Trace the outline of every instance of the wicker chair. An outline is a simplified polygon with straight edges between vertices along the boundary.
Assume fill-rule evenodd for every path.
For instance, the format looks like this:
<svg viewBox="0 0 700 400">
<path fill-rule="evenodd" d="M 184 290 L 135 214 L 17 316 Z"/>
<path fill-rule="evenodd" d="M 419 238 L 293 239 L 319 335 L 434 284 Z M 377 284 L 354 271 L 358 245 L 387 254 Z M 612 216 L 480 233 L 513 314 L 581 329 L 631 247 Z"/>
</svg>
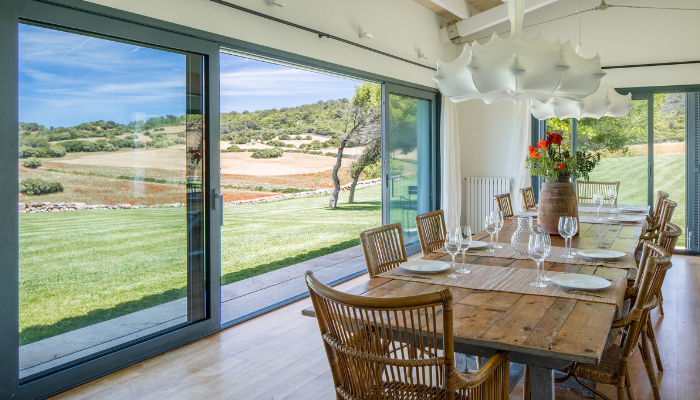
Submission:
<svg viewBox="0 0 700 400">
<path fill-rule="evenodd" d="M 428 213 L 419 215 L 415 217 L 415 220 L 419 238 L 423 254 L 426 255 L 431 253 L 443 247 L 445 239 L 446 227 L 444 220 L 444 213 L 442 209 Z"/>
<path fill-rule="evenodd" d="M 574 377 L 578 383 L 605 399 L 610 399 L 582 380 L 584 379 L 617 386 L 617 396 L 618 400 L 624 399 L 625 391 L 630 399 L 634 399 L 632 392 L 627 363 L 638 345 L 650 380 L 655 399 L 659 400 L 658 384 L 654 373 L 648 341 L 642 335 L 647 326 L 650 310 L 656 307 L 658 294 L 666 272 L 670 267 L 670 255 L 660 247 L 647 242 L 644 246 L 642 260 L 640 264 L 641 278 L 633 308 L 627 315 L 613 322 L 611 328 L 624 330 L 620 344 L 611 344 L 604 351 L 599 365 L 581 363 L 577 363 L 568 371 L 569 375 Z"/>
<path fill-rule="evenodd" d="M 509 193 L 494 196 L 494 199 L 497 204 L 498 208 L 503 214 L 503 218 L 512 218 L 514 214 L 513 213 L 513 209 L 511 203 L 511 198 Z"/>
<path fill-rule="evenodd" d="M 612 203 L 616 205 L 619 191 L 620 182 L 601 182 L 585 181 L 577 180 L 577 191 L 579 203 L 592 203 L 593 194 L 597 194 L 602 195 L 603 198 L 606 199 L 608 191 L 611 188 L 615 190 L 615 199 Z M 611 204 L 609 200 L 604 200 L 605 204 Z"/>
<path fill-rule="evenodd" d="M 521 188 L 520 191 L 523 200 L 523 204 L 527 211 L 528 210 L 536 207 L 536 204 L 534 196 L 533 188 L 531 187 L 527 187 L 525 188 Z"/>
<path fill-rule="evenodd" d="M 356 296 L 336 291 L 324 285 L 315 279 L 312 272 L 306 272 L 305 277 L 323 340 L 333 379 L 337 399 L 415 399 L 504 400 L 509 398 L 509 353 L 498 351 L 475 373 L 463 373 L 455 369 L 454 360 L 452 297 L 450 290 L 414 296 L 398 298 L 375 298 Z M 437 329 L 442 324 L 442 333 Z"/>
<path fill-rule="evenodd" d="M 662 207 L 665 200 L 669 198 L 669 194 L 665 192 L 661 191 L 657 191 L 657 197 L 655 205 L 654 211 L 651 215 L 647 216 L 647 222 L 653 226 L 658 223 L 658 219 L 661 214 Z"/>
<path fill-rule="evenodd" d="M 367 230 L 360 233 L 360 237 L 366 264 L 370 278 L 398 267 L 400 263 L 407 261 L 407 257 L 404 244 L 402 225 L 399 223 L 392 224 Z"/>
<path fill-rule="evenodd" d="M 657 223 L 652 226 L 651 223 L 647 226 L 643 227 L 643 230 L 639 237 L 635 249 L 635 253 L 639 252 L 642 248 L 643 241 L 650 241 L 654 243 L 658 243 L 659 232 L 664 229 L 670 221 L 677 206 L 677 203 L 665 198 L 661 205 L 658 217 L 653 220 Z"/>
</svg>

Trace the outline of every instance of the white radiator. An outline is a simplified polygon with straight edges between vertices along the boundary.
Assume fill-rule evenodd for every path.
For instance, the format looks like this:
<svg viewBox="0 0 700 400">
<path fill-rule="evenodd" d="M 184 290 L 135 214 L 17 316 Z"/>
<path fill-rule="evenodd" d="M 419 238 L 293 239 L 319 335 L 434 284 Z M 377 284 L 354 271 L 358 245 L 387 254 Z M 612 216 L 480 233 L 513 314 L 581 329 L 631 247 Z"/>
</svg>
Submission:
<svg viewBox="0 0 700 400">
<path fill-rule="evenodd" d="M 488 213 L 497 209 L 494 196 L 507 193 L 510 193 L 510 178 L 497 178 L 465 177 L 466 195 L 463 201 L 465 205 L 466 224 L 471 227 L 473 233 L 479 232 L 485 229 L 485 218 Z"/>
</svg>

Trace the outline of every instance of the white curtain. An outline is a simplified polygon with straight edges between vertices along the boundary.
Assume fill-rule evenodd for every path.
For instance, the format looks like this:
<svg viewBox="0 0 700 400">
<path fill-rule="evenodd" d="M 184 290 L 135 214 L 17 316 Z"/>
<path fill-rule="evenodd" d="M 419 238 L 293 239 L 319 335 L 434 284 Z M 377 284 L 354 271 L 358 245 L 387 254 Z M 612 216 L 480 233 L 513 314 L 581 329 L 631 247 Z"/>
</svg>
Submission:
<svg viewBox="0 0 700 400">
<path fill-rule="evenodd" d="M 513 175 L 510 178 L 512 179 L 511 196 L 512 203 L 515 212 L 521 210 L 524 206 L 522 198 L 518 189 L 531 186 L 531 179 L 528 171 L 525 167 L 525 162 L 531 138 L 531 113 L 529 109 L 530 103 L 530 99 L 516 104 L 516 109 L 512 137 L 511 158 Z"/>
<path fill-rule="evenodd" d="M 461 199 L 462 183 L 460 167 L 460 146 L 457 107 L 457 105 L 448 98 L 442 95 L 441 122 L 441 173 L 442 177 L 441 186 L 441 195 L 442 207 L 444 214 L 446 227 L 448 231 L 453 232 L 455 228 L 461 224 Z"/>
</svg>

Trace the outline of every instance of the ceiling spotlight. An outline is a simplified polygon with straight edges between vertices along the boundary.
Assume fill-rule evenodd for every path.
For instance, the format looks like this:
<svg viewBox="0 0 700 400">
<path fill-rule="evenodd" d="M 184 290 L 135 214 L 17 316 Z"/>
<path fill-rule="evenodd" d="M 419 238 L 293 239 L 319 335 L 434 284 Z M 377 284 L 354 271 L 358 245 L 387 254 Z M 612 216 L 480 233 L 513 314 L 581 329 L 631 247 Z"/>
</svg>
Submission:
<svg viewBox="0 0 700 400">
<path fill-rule="evenodd" d="M 278 0 L 267 0 L 267 5 L 273 7 L 275 6 L 280 7 L 284 7 L 286 3 L 287 2 L 285 2 Z"/>
<path fill-rule="evenodd" d="M 359 37 L 362 38 L 371 39 L 373 38 L 373 34 L 363 30 L 361 26 L 359 28 Z"/>
<path fill-rule="evenodd" d="M 429 58 L 426 54 L 422 53 L 419 53 L 418 56 L 419 59 L 427 59 Z"/>
</svg>

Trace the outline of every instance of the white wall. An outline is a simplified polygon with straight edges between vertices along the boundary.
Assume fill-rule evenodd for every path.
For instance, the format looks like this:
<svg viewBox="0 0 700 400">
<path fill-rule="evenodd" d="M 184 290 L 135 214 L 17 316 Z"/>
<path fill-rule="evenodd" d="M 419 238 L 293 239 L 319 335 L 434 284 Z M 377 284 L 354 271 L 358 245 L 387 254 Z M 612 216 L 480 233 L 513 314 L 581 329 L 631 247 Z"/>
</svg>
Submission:
<svg viewBox="0 0 700 400">
<path fill-rule="evenodd" d="M 265 0 L 238 0 L 229 2 L 343 38 L 376 49 L 434 67 L 439 57 L 451 61 L 456 57 L 456 46 L 449 44 L 444 46 L 439 43 L 439 28 L 446 23 L 444 19 L 411 0 L 286 0 L 286 7 L 268 7 Z M 415 66 L 327 38 L 322 39 L 311 33 L 258 17 L 206 0 L 87 0 L 95 3 L 150 17 L 297 54 L 427 86 L 435 86 L 431 78 L 434 71 Z M 372 40 L 358 38 L 358 24 L 375 36 Z M 418 50 L 430 56 L 428 60 L 418 60 Z"/>
<path fill-rule="evenodd" d="M 581 30 L 584 55 L 589 58 L 598 53 L 604 66 L 609 65 L 641 64 L 677 61 L 700 60 L 700 12 L 645 10 L 617 8 L 604 11 L 594 11 L 582 14 Z M 480 100 L 473 100 L 458 104 L 462 154 L 461 163 L 461 176 L 506 177 L 511 175 L 515 165 L 523 160 L 512 160 L 515 110 L 515 105 L 509 102 L 502 101 L 487 105 Z M 700 84 L 700 64 L 692 65 L 610 70 L 604 80 L 618 87 L 634 87 L 685 84 Z M 578 17 L 570 17 L 565 19 L 546 23 L 525 29 L 524 35 L 529 38 L 541 31 L 546 39 L 554 41 L 558 38 L 578 43 Z M 576 11 L 577 0 L 561 0 L 552 5 L 525 15 L 524 26 L 541 22 Z M 631 4 L 649 6 L 700 8 L 700 2 L 693 0 L 618 0 L 613 4 Z M 493 31 L 501 33 L 509 30 L 511 26 L 507 23 L 467 38 L 476 39 L 490 36 Z M 581 0 L 581 10 L 597 6 L 600 0 Z M 489 39 L 479 39 L 482 44 Z"/>
</svg>

